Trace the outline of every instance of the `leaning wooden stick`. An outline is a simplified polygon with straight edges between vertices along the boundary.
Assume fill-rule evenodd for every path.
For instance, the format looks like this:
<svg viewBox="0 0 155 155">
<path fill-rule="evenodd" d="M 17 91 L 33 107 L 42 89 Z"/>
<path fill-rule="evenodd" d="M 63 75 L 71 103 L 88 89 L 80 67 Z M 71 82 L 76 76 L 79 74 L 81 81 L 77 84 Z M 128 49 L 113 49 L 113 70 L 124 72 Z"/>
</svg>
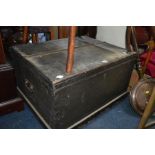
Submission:
<svg viewBox="0 0 155 155">
<path fill-rule="evenodd" d="M 71 73 L 72 71 L 73 66 L 74 62 L 74 52 L 75 42 L 76 30 L 76 26 L 71 26 L 70 29 L 69 35 L 68 50 L 67 62 L 66 71 L 67 73 Z"/>
<path fill-rule="evenodd" d="M 154 86 L 150 99 L 147 105 L 146 106 L 145 110 L 140 121 L 138 128 L 140 129 L 145 128 L 145 126 L 149 118 L 153 112 L 155 107 L 155 86 Z"/>
</svg>

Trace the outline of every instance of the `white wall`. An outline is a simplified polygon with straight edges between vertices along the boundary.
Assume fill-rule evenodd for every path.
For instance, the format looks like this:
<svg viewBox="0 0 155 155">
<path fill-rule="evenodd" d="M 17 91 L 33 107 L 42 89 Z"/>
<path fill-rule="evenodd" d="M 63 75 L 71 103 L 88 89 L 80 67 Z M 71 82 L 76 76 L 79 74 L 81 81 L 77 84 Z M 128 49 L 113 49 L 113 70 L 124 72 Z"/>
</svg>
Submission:
<svg viewBox="0 0 155 155">
<path fill-rule="evenodd" d="M 97 29 L 97 34 L 96 39 L 113 44 L 117 46 L 125 48 L 126 47 L 125 44 L 126 27 L 127 26 L 98 26 Z"/>
</svg>

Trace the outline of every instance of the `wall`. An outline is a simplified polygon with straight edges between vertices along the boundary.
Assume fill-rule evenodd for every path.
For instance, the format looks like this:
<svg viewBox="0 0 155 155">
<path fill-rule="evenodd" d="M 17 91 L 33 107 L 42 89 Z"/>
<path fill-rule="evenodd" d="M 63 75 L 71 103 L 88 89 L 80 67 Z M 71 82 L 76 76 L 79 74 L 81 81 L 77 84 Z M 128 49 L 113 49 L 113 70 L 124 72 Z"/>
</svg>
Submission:
<svg viewBox="0 0 155 155">
<path fill-rule="evenodd" d="M 121 47 L 125 48 L 126 46 L 125 47 L 125 42 L 126 38 L 125 40 L 126 30 L 126 26 L 98 26 L 97 29 L 97 34 L 96 39 L 110 43 L 118 46 Z"/>
</svg>

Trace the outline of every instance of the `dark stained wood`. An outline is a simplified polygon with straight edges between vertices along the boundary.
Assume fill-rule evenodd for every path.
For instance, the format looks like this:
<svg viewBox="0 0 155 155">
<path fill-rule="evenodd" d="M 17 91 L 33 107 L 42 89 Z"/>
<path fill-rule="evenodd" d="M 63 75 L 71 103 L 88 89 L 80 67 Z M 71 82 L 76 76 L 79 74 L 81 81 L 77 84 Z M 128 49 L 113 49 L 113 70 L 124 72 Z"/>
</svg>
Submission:
<svg viewBox="0 0 155 155">
<path fill-rule="evenodd" d="M 135 26 L 136 35 L 136 39 L 138 44 L 143 44 L 150 40 L 151 34 L 149 33 L 149 29 L 150 27 L 145 26 L 147 27 L 141 26 Z"/>
<path fill-rule="evenodd" d="M 54 40 L 55 35 L 54 37 L 54 31 L 50 31 L 50 40 Z"/>
<path fill-rule="evenodd" d="M 6 61 L 4 51 L 2 39 L 1 33 L 0 35 L 0 64 L 4 64 Z"/>
<path fill-rule="evenodd" d="M 23 29 L 23 43 L 27 43 L 28 39 L 28 26 L 24 26 Z"/>
<path fill-rule="evenodd" d="M 1 102 L 15 98 L 17 95 L 16 86 L 15 77 L 13 69 L 9 64 L 4 64 L 6 65 L 0 65 L 0 102 Z"/>
<path fill-rule="evenodd" d="M 68 36 L 69 26 L 58 26 L 58 39 L 67 38 Z"/>
<path fill-rule="evenodd" d="M 58 29 L 58 39 L 61 39 L 62 37 L 62 26 L 59 26 Z"/>
<path fill-rule="evenodd" d="M 68 37 L 66 36 L 67 32 L 63 27 L 60 27 L 60 31 L 58 27 L 58 36 L 55 36 L 55 31 L 54 27 L 50 26 L 23 26 L 23 43 L 28 43 L 28 37 L 30 33 L 32 36 L 32 43 L 37 43 L 38 41 L 38 33 L 45 33 L 45 34 L 49 33 L 49 39 L 52 40 L 53 40 L 60 37 L 61 38 Z"/>
<path fill-rule="evenodd" d="M 0 104 L 0 116 L 8 113 L 16 111 L 20 112 L 20 111 L 24 110 L 24 103 L 22 99 L 18 97 L 11 100 L 8 100 Z"/>
<path fill-rule="evenodd" d="M 69 38 L 68 47 L 68 51 L 67 62 L 66 71 L 67 73 L 71 73 L 72 71 L 74 60 L 74 52 L 75 42 L 76 30 L 76 26 L 71 26 L 70 29 Z"/>
<path fill-rule="evenodd" d="M 3 46 L 2 37 L 0 33 L 0 115 L 1 115 L 14 111 L 20 111 L 24 109 L 24 103 L 22 99 L 18 97 L 16 88 L 16 84 L 14 72 L 13 68 L 8 64 L 6 64 L 5 56 Z"/>
<path fill-rule="evenodd" d="M 152 36 L 154 41 L 155 41 L 155 26 L 151 26 L 150 28 L 150 32 Z"/>
<path fill-rule="evenodd" d="M 8 64 L 1 64 L 0 67 L 0 115 L 5 114 L 9 112 L 15 111 L 19 111 L 23 109 L 24 107 L 24 103 L 22 99 L 18 97 L 16 88 L 16 84 L 14 72 L 13 68 Z"/>
<path fill-rule="evenodd" d="M 38 34 L 32 34 L 32 43 L 37 43 L 38 41 Z"/>
<path fill-rule="evenodd" d="M 96 38 L 97 30 L 97 26 L 78 26 L 78 28 L 77 32 L 78 36 L 81 36 L 86 35 L 92 38 Z"/>
<path fill-rule="evenodd" d="M 155 41 L 155 26 L 135 26 L 136 37 L 137 43 L 139 47 L 144 48 L 145 51 L 147 48 L 147 47 L 146 43 L 152 39 L 152 37 Z M 131 31 L 131 26 L 127 26 L 126 37 L 126 46 L 128 50 L 128 51 L 132 51 L 135 50 L 133 44 L 134 46 L 133 39 Z"/>
</svg>

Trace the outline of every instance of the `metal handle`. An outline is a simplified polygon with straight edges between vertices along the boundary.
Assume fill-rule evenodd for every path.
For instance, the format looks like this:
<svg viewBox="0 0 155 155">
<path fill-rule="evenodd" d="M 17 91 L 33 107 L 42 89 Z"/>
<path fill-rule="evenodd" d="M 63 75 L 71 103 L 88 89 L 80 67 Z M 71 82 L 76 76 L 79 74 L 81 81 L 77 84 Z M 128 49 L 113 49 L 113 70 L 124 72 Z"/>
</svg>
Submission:
<svg viewBox="0 0 155 155">
<path fill-rule="evenodd" d="M 34 87 L 31 82 L 27 79 L 25 79 L 25 86 L 32 94 L 34 90 Z"/>
</svg>

